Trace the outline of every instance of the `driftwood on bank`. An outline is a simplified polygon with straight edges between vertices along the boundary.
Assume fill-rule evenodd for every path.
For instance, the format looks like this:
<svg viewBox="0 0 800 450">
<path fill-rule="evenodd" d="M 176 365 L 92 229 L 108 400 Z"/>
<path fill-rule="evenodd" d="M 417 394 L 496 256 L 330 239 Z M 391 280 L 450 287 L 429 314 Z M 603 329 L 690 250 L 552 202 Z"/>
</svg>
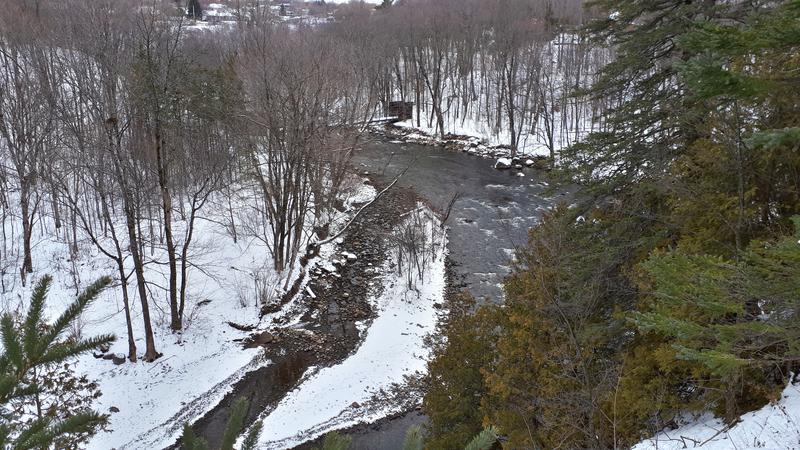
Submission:
<svg viewBox="0 0 800 450">
<path fill-rule="evenodd" d="M 364 210 L 377 201 L 380 197 L 394 186 L 407 171 L 410 167 L 407 167 L 395 177 L 392 182 L 379 192 L 376 195 L 372 200 L 361 206 L 358 210 L 343 227 L 334 234 L 323 240 L 314 242 L 308 244 L 308 248 L 307 255 L 314 255 L 321 246 L 334 241 L 338 238 L 351 226 Z"/>
</svg>

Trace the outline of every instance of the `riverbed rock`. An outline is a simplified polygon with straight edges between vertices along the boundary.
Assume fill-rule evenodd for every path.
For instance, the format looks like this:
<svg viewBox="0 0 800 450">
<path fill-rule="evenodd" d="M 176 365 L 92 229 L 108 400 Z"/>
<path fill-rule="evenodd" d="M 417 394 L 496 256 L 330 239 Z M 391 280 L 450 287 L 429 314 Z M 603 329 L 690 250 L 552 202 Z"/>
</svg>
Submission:
<svg viewBox="0 0 800 450">
<path fill-rule="evenodd" d="M 248 347 L 253 348 L 251 347 L 262 346 L 276 341 L 276 337 L 268 331 L 263 331 L 265 332 L 258 333 L 252 336 L 251 340 L 248 343 Z"/>
<path fill-rule="evenodd" d="M 499 170 L 510 169 L 512 166 L 512 162 L 510 158 L 498 158 L 494 166 L 494 168 Z"/>
</svg>

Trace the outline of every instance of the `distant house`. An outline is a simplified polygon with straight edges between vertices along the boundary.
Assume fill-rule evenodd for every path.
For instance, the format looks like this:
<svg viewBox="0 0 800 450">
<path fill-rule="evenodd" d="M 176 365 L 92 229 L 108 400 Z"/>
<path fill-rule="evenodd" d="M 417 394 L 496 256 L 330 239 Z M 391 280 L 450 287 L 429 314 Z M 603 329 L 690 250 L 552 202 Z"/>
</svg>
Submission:
<svg viewBox="0 0 800 450">
<path fill-rule="evenodd" d="M 214 24 L 222 22 L 235 21 L 236 19 L 235 11 L 230 6 L 220 3 L 209 3 L 204 10 L 204 18 L 209 22 Z"/>
</svg>

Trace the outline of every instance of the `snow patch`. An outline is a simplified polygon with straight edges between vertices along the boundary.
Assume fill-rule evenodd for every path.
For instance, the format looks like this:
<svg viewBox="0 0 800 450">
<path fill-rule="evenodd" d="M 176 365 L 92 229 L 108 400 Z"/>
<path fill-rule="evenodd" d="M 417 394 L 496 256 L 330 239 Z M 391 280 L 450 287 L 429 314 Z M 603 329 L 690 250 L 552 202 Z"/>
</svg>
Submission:
<svg viewBox="0 0 800 450">
<path fill-rule="evenodd" d="M 369 423 L 402 410 L 408 401 L 385 401 L 387 394 L 406 382 L 407 377 L 424 373 L 430 350 L 425 343 L 425 337 L 435 332 L 440 317 L 435 305 L 443 300 L 445 285 L 445 243 L 441 241 L 422 281 L 418 281 L 416 290 L 408 290 L 405 275 L 398 275 L 389 260 L 383 267 L 383 292 L 374 300 L 377 316 L 367 330 L 365 340 L 353 355 L 337 365 L 320 369 L 309 369 L 296 389 L 287 394 L 275 408 L 262 414 L 263 430 L 259 444 L 261 449 L 278 449 L 289 448 L 315 438 L 329 431 L 363 423 Z M 438 227 L 432 220 L 431 229 Z"/>
<path fill-rule="evenodd" d="M 749 449 L 800 449 L 800 383 L 789 383 L 784 390 L 779 401 L 773 404 L 769 404 L 760 409 L 743 415 L 738 423 L 731 427 L 727 427 L 722 420 L 707 414 L 674 430 L 664 431 L 649 439 L 645 440 L 634 446 L 632 450 L 675 450 L 689 448 L 700 448 L 710 450 Z"/>
</svg>

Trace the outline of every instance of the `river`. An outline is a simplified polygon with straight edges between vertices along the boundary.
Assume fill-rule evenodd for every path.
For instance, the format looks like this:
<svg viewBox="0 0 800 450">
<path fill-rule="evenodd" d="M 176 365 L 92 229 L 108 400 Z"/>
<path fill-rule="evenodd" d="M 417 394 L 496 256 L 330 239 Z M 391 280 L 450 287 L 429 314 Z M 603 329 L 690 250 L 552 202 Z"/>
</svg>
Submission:
<svg viewBox="0 0 800 450">
<path fill-rule="evenodd" d="M 480 303 L 489 302 L 499 303 L 503 301 L 502 280 L 510 271 L 514 249 L 526 242 L 528 229 L 535 225 L 546 209 L 572 197 L 573 189 L 561 187 L 555 191 L 544 181 L 545 173 L 534 169 L 523 169 L 524 176 L 518 176 L 516 170 L 495 170 L 493 160 L 437 147 L 377 139 L 367 144 L 354 157 L 354 165 L 360 170 L 389 182 L 405 170 L 398 183 L 403 186 L 410 187 L 435 207 L 444 209 L 455 193 L 461 194 L 452 209 L 448 222 L 448 249 L 457 283 L 462 284 Z M 426 417 L 416 410 L 375 424 L 355 427 L 343 433 L 352 437 L 351 450 L 401 450 L 407 427 L 423 423 Z"/>
<path fill-rule="evenodd" d="M 352 159 L 357 172 L 368 172 L 378 185 L 385 185 L 402 172 L 397 186 L 369 208 L 358 220 L 366 226 L 356 225 L 345 237 L 345 248 L 364 247 L 356 263 L 347 265 L 332 283 L 310 284 L 330 310 L 339 301 L 341 288 L 356 294 L 346 304 L 357 304 L 356 298 L 366 301 L 367 293 L 358 291 L 367 281 L 349 285 L 347 279 L 363 277 L 367 265 L 377 264 L 381 246 L 378 242 L 400 217 L 396 211 L 408 211 L 419 196 L 436 209 L 444 210 L 455 193 L 460 193 L 448 219 L 448 257 L 451 263 L 451 284 L 469 290 L 479 303 L 503 301 L 502 280 L 510 272 L 514 249 L 525 243 L 528 229 L 536 224 L 542 213 L 555 204 L 571 197 L 569 189 L 552 190 L 544 180 L 544 172 L 525 168 L 521 177 L 516 170 L 494 170 L 492 160 L 436 147 L 398 142 L 378 138 L 367 143 Z M 194 424 L 195 432 L 215 445 L 219 442 L 234 398 L 244 396 L 252 402 L 245 423 L 251 424 L 263 410 L 277 403 L 311 365 L 337 364 L 360 344 L 353 322 L 332 318 L 337 326 L 353 328 L 354 332 L 333 336 L 342 342 L 320 354 L 304 352 L 293 338 L 281 339 L 281 343 L 264 347 L 273 363 L 247 374 L 222 401 Z M 425 417 L 416 410 L 406 414 L 343 431 L 354 439 L 352 449 L 388 450 L 401 449 L 407 427 L 425 422 Z M 325 334 L 325 320 L 313 331 Z M 312 448 L 309 443 L 299 448 Z"/>
<path fill-rule="evenodd" d="M 523 169 L 524 177 L 517 176 L 517 170 L 497 170 L 493 168 L 494 160 L 430 146 L 373 140 L 354 156 L 354 166 L 390 182 L 401 171 L 406 170 L 398 184 L 412 188 L 436 208 L 444 209 L 454 194 L 460 193 L 448 220 L 449 256 L 455 264 L 455 273 L 478 301 L 501 302 L 503 297 L 501 283 L 510 270 L 510 263 L 515 248 L 526 243 L 527 230 L 536 224 L 544 210 L 560 201 L 566 201 L 571 195 L 570 189 L 560 189 L 555 193 L 544 180 L 544 173 L 535 169 Z"/>
</svg>

